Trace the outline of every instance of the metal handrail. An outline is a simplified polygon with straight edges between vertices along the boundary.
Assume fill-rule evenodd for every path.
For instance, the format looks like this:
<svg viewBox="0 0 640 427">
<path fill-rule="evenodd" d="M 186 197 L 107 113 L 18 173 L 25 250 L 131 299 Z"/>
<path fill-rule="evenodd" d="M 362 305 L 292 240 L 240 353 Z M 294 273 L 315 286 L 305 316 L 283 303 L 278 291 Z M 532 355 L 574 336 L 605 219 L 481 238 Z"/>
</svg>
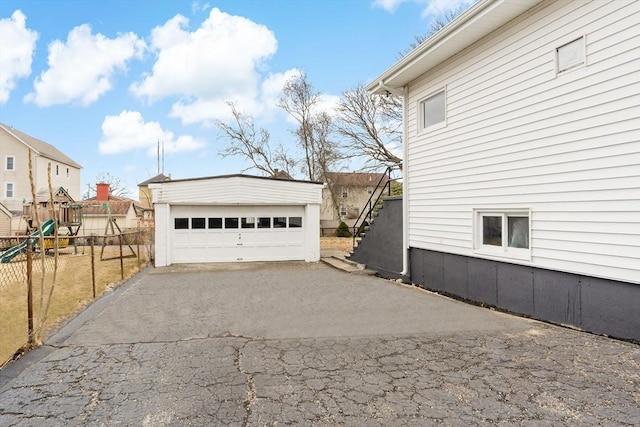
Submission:
<svg viewBox="0 0 640 427">
<path fill-rule="evenodd" d="M 391 182 L 398 180 L 390 178 L 393 168 L 389 166 L 381 177 L 365 205 L 365 209 L 362 209 L 358 217 L 354 223 L 352 237 L 353 235 L 353 241 L 352 245 L 355 249 L 356 239 L 360 234 L 360 229 L 367 217 L 371 220 L 373 211 L 378 202 L 384 193 L 384 190 L 380 192 L 372 204 L 373 197 L 376 195 L 377 190 L 382 186 L 383 190 L 388 185 L 388 195 L 391 196 Z M 386 177 L 388 177 L 387 181 L 383 186 L 382 183 Z"/>
</svg>

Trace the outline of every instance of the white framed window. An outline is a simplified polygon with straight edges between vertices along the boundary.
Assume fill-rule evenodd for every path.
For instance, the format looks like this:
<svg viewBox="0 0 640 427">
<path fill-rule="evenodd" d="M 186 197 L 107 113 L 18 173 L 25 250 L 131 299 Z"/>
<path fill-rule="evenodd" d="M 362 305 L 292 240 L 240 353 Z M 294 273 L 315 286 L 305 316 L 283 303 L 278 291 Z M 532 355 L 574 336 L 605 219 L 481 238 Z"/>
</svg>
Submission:
<svg viewBox="0 0 640 427">
<path fill-rule="evenodd" d="M 59 177 L 59 165 L 56 165 L 55 172 L 57 177 L 58 175 Z"/>
<path fill-rule="evenodd" d="M 14 198 L 15 188 L 14 183 L 10 182 L 6 182 L 5 185 L 5 198 Z"/>
<path fill-rule="evenodd" d="M 15 171 L 15 157 L 13 156 L 6 156 L 5 159 L 5 170 L 8 171 Z"/>
<path fill-rule="evenodd" d="M 68 179 L 70 175 L 70 171 L 69 168 L 66 168 L 66 176 Z"/>
<path fill-rule="evenodd" d="M 421 130 L 425 130 L 439 128 L 446 125 L 446 90 L 443 88 L 424 99 L 419 102 L 419 108 L 420 126 Z"/>
<path fill-rule="evenodd" d="M 585 64 L 585 59 L 586 55 L 585 48 L 585 38 L 583 36 L 562 45 L 556 49 L 556 65 L 557 73 L 559 74 Z"/>
<path fill-rule="evenodd" d="M 340 206 L 340 217 L 346 217 L 347 215 L 347 208 L 344 206 Z"/>
<path fill-rule="evenodd" d="M 346 187 L 342 187 L 342 198 L 348 198 L 348 188 Z"/>
<path fill-rule="evenodd" d="M 527 209 L 505 209 L 495 210 L 475 209 L 474 214 L 474 249 L 475 253 L 525 260 L 531 260 L 531 246 L 530 241 L 531 231 L 531 211 Z"/>
<path fill-rule="evenodd" d="M 367 194 L 369 195 L 373 194 L 373 187 L 367 187 Z"/>
</svg>

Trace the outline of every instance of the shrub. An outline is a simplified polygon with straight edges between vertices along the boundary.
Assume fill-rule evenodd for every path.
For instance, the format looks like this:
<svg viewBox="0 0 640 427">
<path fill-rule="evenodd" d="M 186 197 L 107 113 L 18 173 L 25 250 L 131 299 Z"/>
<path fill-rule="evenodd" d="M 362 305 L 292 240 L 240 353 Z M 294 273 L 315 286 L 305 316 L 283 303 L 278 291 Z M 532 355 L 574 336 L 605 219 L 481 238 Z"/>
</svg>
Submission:
<svg viewBox="0 0 640 427">
<path fill-rule="evenodd" d="M 343 221 L 342 220 L 336 230 L 336 236 L 339 237 L 351 237 L 352 235 L 347 224 Z"/>
</svg>

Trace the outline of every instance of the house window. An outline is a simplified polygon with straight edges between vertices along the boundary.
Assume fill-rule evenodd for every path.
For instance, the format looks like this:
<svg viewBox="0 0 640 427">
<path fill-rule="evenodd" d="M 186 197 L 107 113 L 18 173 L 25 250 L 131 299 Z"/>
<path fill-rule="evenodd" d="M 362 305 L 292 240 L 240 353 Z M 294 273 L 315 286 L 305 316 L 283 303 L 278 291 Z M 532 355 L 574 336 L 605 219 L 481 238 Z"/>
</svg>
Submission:
<svg viewBox="0 0 640 427">
<path fill-rule="evenodd" d="M 15 169 L 15 157 L 13 156 L 6 156 L 5 166 L 5 170 L 8 171 L 14 171 Z"/>
<path fill-rule="evenodd" d="M 422 129 L 426 129 L 439 124 L 444 124 L 446 119 L 446 94 L 444 89 L 443 89 L 420 102 L 419 106 L 420 112 Z"/>
<path fill-rule="evenodd" d="M 585 48 L 584 37 L 581 37 L 557 48 L 556 52 L 557 72 L 560 73 L 579 66 L 585 64 Z"/>
<path fill-rule="evenodd" d="M 347 215 L 347 208 L 344 206 L 340 206 L 340 217 L 346 217 Z"/>
<path fill-rule="evenodd" d="M 342 187 L 342 198 L 347 198 L 348 196 L 348 188 L 346 187 Z"/>
<path fill-rule="evenodd" d="M 191 221 L 191 228 L 194 229 L 205 229 L 205 218 L 201 218 L 200 217 L 196 218 L 192 218 Z"/>
<path fill-rule="evenodd" d="M 5 198 L 13 198 L 14 196 L 14 183 L 8 182 L 6 183 L 5 184 Z"/>
<path fill-rule="evenodd" d="M 301 228 L 302 226 L 302 218 L 300 217 L 289 217 L 289 228 Z"/>
<path fill-rule="evenodd" d="M 367 187 L 367 194 L 369 195 L 373 194 L 373 187 Z"/>
<path fill-rule="evenodd" d="M 530 211 L 526 210 L 511 210 L 491 211 L 477 210 L 475 213 L 475 251 L 479 253 L 522 259 L 530 259 Z"/>
<path fill-rule="evenodd" d="M 59 165 L 56 165 L 56 176 L 60 175 L 59 174 Z"/>
<path fill-rule="evenodd" d="M 68 179 L 70 175 L 70 171 L 69 168 L 66 168 L 66 176 Z"/>
<path fill-rule="evenodd" d="M 174 229 L 188 229 L 189 227 L 189 219 L 187 218 L 175 218 L 174 221 Z"/>
</svg>

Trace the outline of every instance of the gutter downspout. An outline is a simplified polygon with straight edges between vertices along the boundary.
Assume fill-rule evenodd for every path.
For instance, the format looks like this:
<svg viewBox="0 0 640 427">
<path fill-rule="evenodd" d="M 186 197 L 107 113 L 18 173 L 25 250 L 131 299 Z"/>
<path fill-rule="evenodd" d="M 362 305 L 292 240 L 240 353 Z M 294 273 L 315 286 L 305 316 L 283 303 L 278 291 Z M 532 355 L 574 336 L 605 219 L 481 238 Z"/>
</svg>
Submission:
<svg viewBox="0 0 640 427">
<path fill-rule="evenodd" d="M 408 109 L 408 86 L 402 87 L 403 95 L 402 93 L 403 117 L 402 122 L 403 132 L 402 136 L 403 152 L 403 221 L 402 239 L 403 241 L 403 265 L 402 276 L 410 279 L 409 258 L 409 244 L 408 240 L 409 230 L 409 217 L 408 202 L 409 194 L 408 190 L 409 186 L 409 178 L 407 137 L 408 125 L 407 121 Z"/>
<path fill-rule="evenodd" d="M 406 93 L 406 89 L 399 90 L 395 88 L 391 88 L 385 85 L 384 81 L 381 79 L 378 83 L 378 88 L 385 91 L 389 94 L 392 94 L 396 96 L 402 96 L 403 98 L 403 105 L 404 103 L 404 97 Z M 403 117 L 403 121 L 404 123 L 404 119 Z"/>
</svg>

